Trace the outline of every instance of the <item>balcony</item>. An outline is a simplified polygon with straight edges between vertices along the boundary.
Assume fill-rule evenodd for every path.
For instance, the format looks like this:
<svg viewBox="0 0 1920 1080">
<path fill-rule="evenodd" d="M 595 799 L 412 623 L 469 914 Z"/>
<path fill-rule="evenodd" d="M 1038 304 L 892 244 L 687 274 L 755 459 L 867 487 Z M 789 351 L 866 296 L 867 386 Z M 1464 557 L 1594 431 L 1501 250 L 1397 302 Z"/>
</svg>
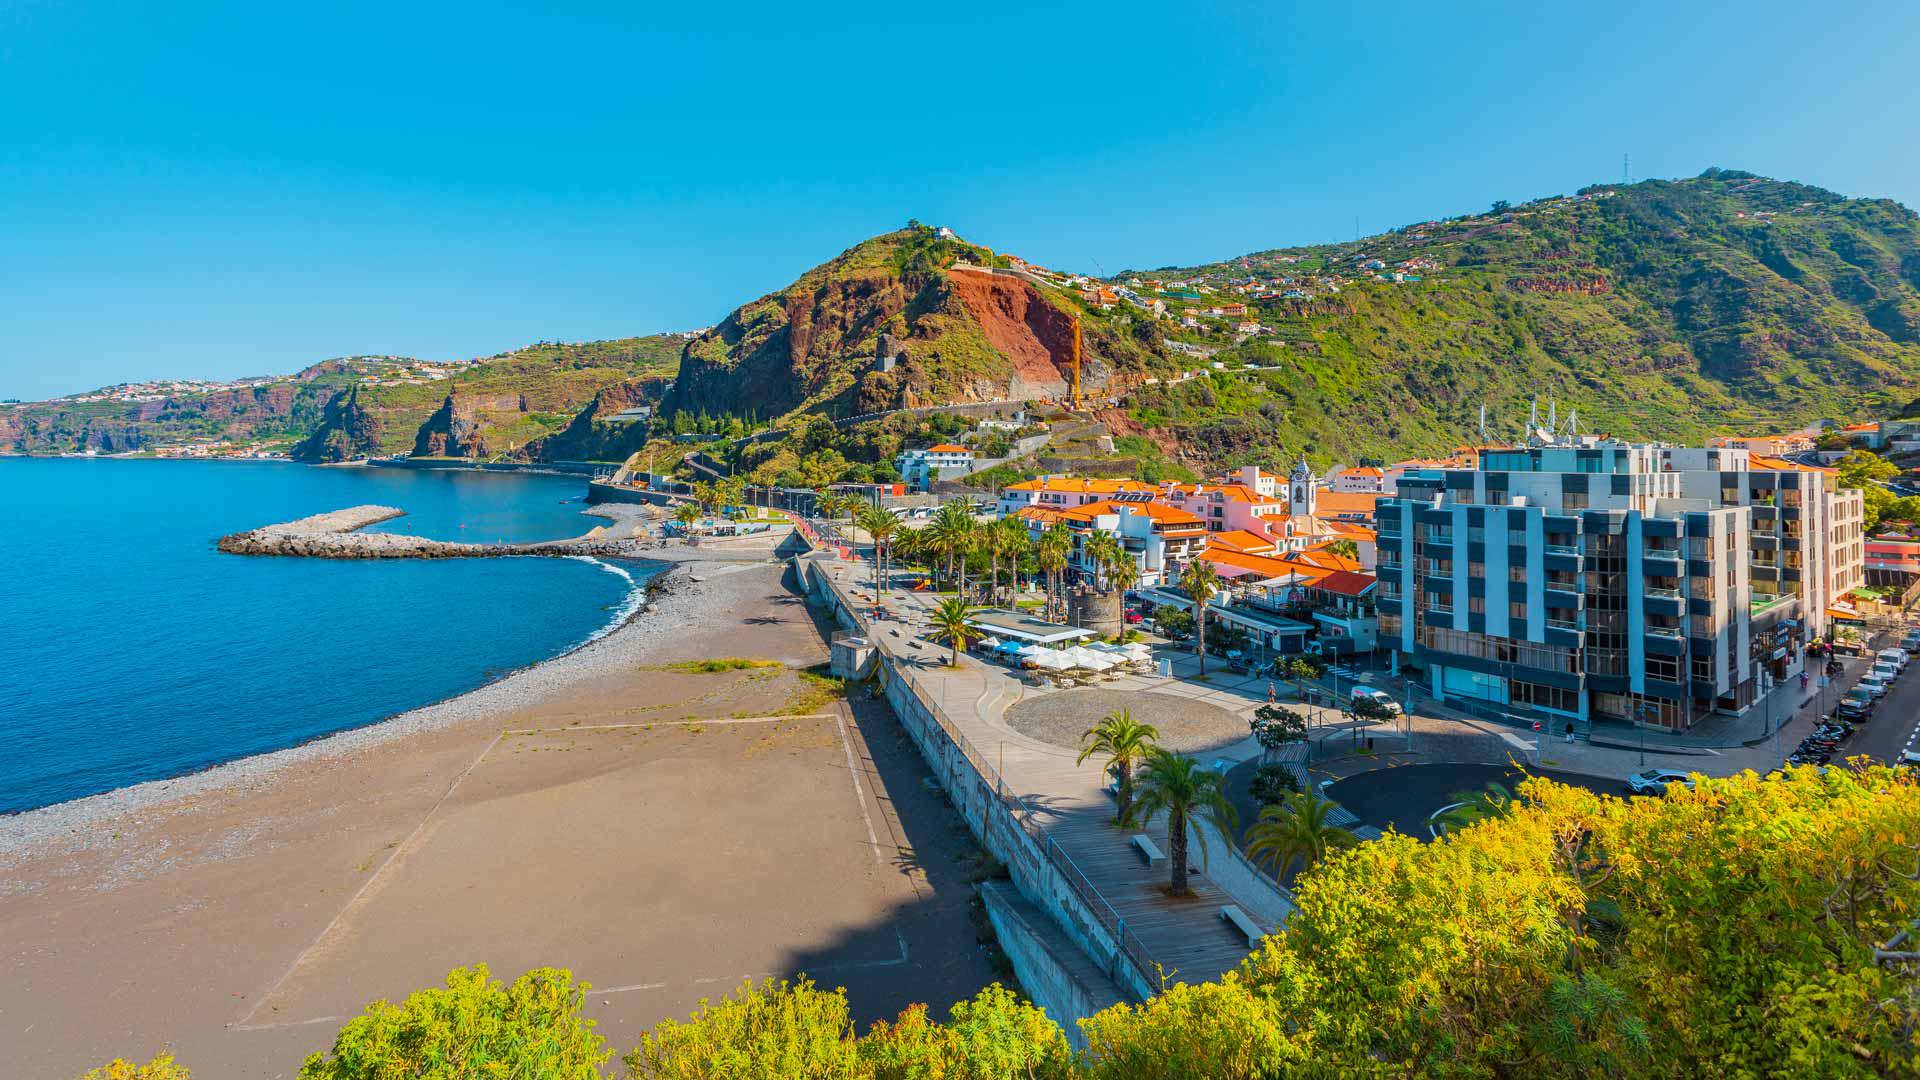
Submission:
<svg viewBox="0 0 1920 1080">
<path fill-rule="evenodd" d="M 1545 553 L 1563 555 L 1572 555 L 1576 556 L 1580 554 L 1580 549 L 1577 545 L 1567 544 L 1556 544 L 1548 543 L 1543 546 Z"/>
<path fill-rule="evenodd" d="M 1684 640 L 1684 634 L 1681 628 L 1661 626 L 1647 626 L 1645 631 L 1648 635 L 1677 640 Z"/>
<path fill-rule="evenodd" d="M 1577 632 L 1581 631 L 1583 627 L 1578 619 L 1561 619 L 1547 618 L 1544 622 L 1548 628 Z"/>
<path fill-rule="evenodd" d="M 1643 592 L 1648 597 L 1677 600 L 1682 598 L 1682 591 L 1677 588 L 1655 587 L 1647 587 Z"/>
</svg>

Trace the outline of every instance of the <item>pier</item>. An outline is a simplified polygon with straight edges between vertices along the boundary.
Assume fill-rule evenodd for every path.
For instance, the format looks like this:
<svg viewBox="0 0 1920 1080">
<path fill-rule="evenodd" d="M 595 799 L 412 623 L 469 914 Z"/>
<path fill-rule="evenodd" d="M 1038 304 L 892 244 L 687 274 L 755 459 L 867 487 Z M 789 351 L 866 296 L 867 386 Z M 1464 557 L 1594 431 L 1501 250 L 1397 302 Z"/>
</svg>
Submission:
<svg viewBox="0 0 1920 1080">
<path fill-rule="evenodd" d="M 344 559 L 375 559 L 398 558 L 425 559 L 522 556 L 587 556 L 640 557 L 661 543 L 644 536 L 644 515 L 635 508 L 594 508 L 588 512 L 610 519 L 613 524 L 597 527 L 577 538 L 527 543 L 486 544 L 445 541 L 409 535 L 361 532 L 368 526 L 403 516 L 405 511 L 391 507 L 361 505 L 224 536 L 217 543 L 218 550 L 232 554 Z"/>
</svg>

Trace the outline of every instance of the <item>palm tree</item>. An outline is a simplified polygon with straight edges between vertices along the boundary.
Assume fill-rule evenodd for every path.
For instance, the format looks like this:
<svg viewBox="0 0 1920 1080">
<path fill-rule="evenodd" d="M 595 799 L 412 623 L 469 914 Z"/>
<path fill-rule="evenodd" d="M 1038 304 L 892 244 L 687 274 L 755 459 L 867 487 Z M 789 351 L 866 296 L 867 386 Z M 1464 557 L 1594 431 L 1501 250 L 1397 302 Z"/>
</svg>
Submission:
<svg viewBox="0 0 1920 1080">
<path fill-rule="evenodd" d="M 1019 589 L 1020 560 L 1033 547 L 1025 522 L 1011 517 L 998 520 L 988 527 L 999 535 L 1002 553 L 1009 560 L 1009 585 L 1017 595 Z"/>
<path fill-rule="evenodd" d="M 675 510 L 673 516 L 675 520 L 684 526 L 689 527 L 701 517 L 701 509 L 693 503 L 681 503 Z"/>
<path fill-rule="evenodd" d="M 1358 548 L 1356 542 L 1350 539 L 1338 539 L 1327 543 L 1326 550 L 1331 554 L 1351 559 L 1358 559 Z"/>
<path fill-rule="evenodd" d="M 1206 606 L 1211 597 L 1221 587 L 1221 579 L 1213 563 L 1201 559 L 1195 559 L 1186 566 L 1179 577 L 1178 586 L 1191 598 L 1195 625 L 1196 643 L 1195 651 L 1199 661 L 1199 673 L 1205 675 Z"/>
<path fill-rule="evenodd" d="M 1183 896 L 1188 894 L 1188 825 L 1190 821 L 1212 824 L 1230 838 L 1237 828 L 1237 816 L 1226 795 L 1221 774 L 1201 767 L 1198 761 L 1155 746 L 1146 752 L 1137 795 L 1127 823 L 1143 823 L 1164 812 L 1167 816 L 1172 896 Z M 1203 856 L 1206 852 L 1204 830 L 1194 830 L 1200 840 Z"/>
<path fill-rule="evenodd" d="M 963 503 L 952 501 L 942 505 L 925 529 L 925 538 L 931 550 L 942 557 L 948 577 L 952 578 L 956 558 L 959 565 L 960 589 L 963 596 L 966 556 L 974 542 L 975 522 Z"/>
<path fill-rule="evenodd" d="M 1282 803 L 1264 808 L 1257 823 L 1248 829 L 1246 851 L 1250 858 L 1265 863 L 1279 875 L 1286 873 L 1294 863 L 1300 862 L 1302 874 L 1332 852 L 1354 846 L 1359 841 L 1354 834 L 1331 823 L 1328 818 L 1335 804 L 1310 793 L 1295 793 L 1287 796 Z"/>
<path fill-rule="evenodd" d="M 1449 796 L 1452 805 L 1433 819 L 1442 831 L 1465 827 L 1477 822 L 1504 815 L 1516 805 L 1516 798 L 1513 792 L 1499 781 L 1489 781 L 1480 790 L 1456 792 Z"/>
<path fill-rule="evenodd" d="M 1128 557 L 1117 538 L 1112 533 L 1096 532 L 1089 536 L 1083 546 L 1083 559 L 1092 566 L 1096 587 L 1104 590 L 1109 587 L 1108 582 L 1111 571 Z"/>
<path fill-rule="evenodd" d="M 998 591 L 998 574 L 1000 557 L 1005 549 L 1004 533 L 993 524 L 976 531 L 976 548 L 989 563 L 989 586 L 986 596 L 986 602 L 990 605 L 995 604 Z"/>
<path fill-rule="evenodd" d="M 1075 763 L 1083 763 L 1096 753 L 1107 756 L 1110 771 L 1117 775 L 1118 785 L 1116 821 L 1125 822 L 1129 819 L 1133 769 L 1153 746 L 1158 737 L 1157 729 L 1151 725 L 1133 720 L 1129 709 L 1123 708 L 1106 716 L 1083 734 L 1082 749 Z"/>
<path fill-rule="evenodd" d="M 1045 530 L 1036 544 L 1036 561 L 1047 583 L 1047 618 L 1053 618 L 1056 600 L 1056 581 L 1059 575 L 1064 574 L 1072 548 L 1072 533 L 1064 524 L 1056 522 Z"/>
<path fill-rule="evenodd" d="M 873 543 L 874 585 L 876 597 L 883 593 L 887 579 L 885 565 L 890 540 L 899 528 L 900 522 L 892 513 L 878 506 L 868 505 L 860 511 L 857 520 L 859 525 L 869 536 Z"/>
<path fill-rule="evenodd" d="M 972 613 L 967 604 L 958 597 L 951 597 L 942 601 L 930 614 L 930 621 L 935 629 L 947 638 L 951 646 L 950 667 L 958 667 L 958 656 L 974 633 L 968 622 Z"/>
</svg>

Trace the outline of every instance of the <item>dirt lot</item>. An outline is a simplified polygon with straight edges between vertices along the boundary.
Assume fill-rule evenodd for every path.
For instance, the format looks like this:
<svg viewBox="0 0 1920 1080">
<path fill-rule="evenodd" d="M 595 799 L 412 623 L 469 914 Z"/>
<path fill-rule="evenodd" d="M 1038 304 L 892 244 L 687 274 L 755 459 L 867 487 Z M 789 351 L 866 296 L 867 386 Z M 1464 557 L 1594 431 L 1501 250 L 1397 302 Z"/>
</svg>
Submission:
<svg viewBox="0 0 1920 1080">
<path fill-rule="evenodd" d="M 0 880 L 0 1036 L 6 1076 L 65 1078 L 115 1054 L 146 1056 L 168 1046 L 202 1078 L 288 1076 L 365 1002 L 438 982 L 450 967 L 484 961 L 508 979 L 532 965 L 566 966 L 595 986 L 588 1007 L 616 1049 L 630 1049 L 645 1026 L 734 988 L 744 976 L 811 974 L 822 984 L 846 986 L 862 1019 L 888 1016 L 915 1000 L 943 1009 L 995 977 L 970 915 L 973 846 L 954 814 L 921 784 L 925 768 L 883 704 L 826 700 L 796 670 L 827 655 L 810 613 L 784 590 L 777 566 L 716 570 L 699 587 L 700 619 L 610 659 L 565 687 L 457 726 L 421 732 L 337 758 L 319 758 L 262 782 L 128 815 L 6 863 Z M 674 665 L 719 655 L 767 658 L 780 666 L 701 674 Z"/>
</svg>

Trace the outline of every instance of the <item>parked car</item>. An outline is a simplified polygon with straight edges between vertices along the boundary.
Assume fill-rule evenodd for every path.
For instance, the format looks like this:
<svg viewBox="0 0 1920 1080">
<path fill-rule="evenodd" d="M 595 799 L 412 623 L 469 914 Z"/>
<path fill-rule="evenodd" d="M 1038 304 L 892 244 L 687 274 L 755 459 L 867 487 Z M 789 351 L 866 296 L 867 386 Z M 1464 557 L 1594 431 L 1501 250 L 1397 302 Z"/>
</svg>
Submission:
<svg viewBox="0 0 1920 1080">
<path fill-rule="evenodd" d="M 1884 696 L 1890 688 L 1890 682 L 1881 679 L 1873 675 L 1864 676 L 1856 685 L 1856 689 L 1866 689 L 1876 700 Z"/>
<path fill-rule="evenodd" d="M 1630 776 L 1626 780 L 1627 787 L 1633 794 L 1663 794 L 1669 784 L 1679 783 L 1691 790 L 1694 784 L 1686 772 L 1670 769 L 1650 769 Z"/>
<path fill-rule="evenodd" d="M 1383 691 L 1374 688 L 1362 686 L 1356 686 L 1351 689 L 1350 700 L 1357 702 L 1364 699 L 1369 700 L 1385 708 L 1394 715 L 1401 715 L 1404 711 L 1399 703 Z"/>
<path fill-rule="evenodd" d="M 1890 662 L 1881 661 L 1873 664 L 1869 673 L 1873 677 L 1878 678 L 1890 684 L 1897 680 L 1900 670 L 1898 666 Z"/>
<path fill-rule="evenodd" d="M 1143 620 L 1143 616 L 1137 611 L 1128 611 L 1124 617 L 1125 621 L 1130 625 L 1139 625 Z"/>
<path fill-rule="evenodd" d="M 1902 637 L 1901 648 L 1910 654 L 1920 650 L 1920 631 L 1909 631 Z"/>
<path fill-rule="evenodd" d="M 1903 671 L 1910 659 L 1910 654 L 1905 650 L 1898 648 L 1890 648 L 1879 651 L 1877 658 L 1878 662 L 1891 664 L 1898 670 Z"/>
</svg>

